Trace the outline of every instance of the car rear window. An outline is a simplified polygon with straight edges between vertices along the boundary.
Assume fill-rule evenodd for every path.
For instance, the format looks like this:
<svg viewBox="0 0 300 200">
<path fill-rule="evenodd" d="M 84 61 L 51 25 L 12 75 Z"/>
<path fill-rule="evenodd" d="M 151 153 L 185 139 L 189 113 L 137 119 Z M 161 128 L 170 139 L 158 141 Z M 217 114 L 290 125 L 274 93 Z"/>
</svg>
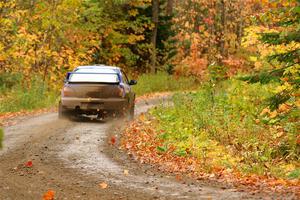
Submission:
<svg viewBox="0 0 300 200">
<path fill-rule="evenodd" d="M 118 83 L 120 82 L 119 77 L 117 74 L 111 74 L 103 73 L 105 74 L 93 73 L 73 73 L 69 76 L 69 80 L 68 81 L 72 83 Z"/>
</svg>

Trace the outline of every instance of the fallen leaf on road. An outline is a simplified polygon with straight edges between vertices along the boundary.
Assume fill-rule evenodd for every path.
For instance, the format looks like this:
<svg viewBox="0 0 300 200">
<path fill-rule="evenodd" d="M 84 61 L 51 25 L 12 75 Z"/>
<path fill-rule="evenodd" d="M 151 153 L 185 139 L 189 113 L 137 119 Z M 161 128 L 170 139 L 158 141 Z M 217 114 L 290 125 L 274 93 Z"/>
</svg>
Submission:
<svg viewBox="0 0 300 200">
<path fill-rule="evenodd" d="M 43 200 L 54 200 L 55 192 L 52 190 L 48 190 L 43 196 Z"/>
<path fill-rule="evenodd" d="M 110 141 L 113 146 L 116 142 L 116 138 L 117 137 L 113 136 L 111 137 L 111 141 Z"/>
<path fill-rule="evenodd" d="M 129 175 L 129 171 L 128 170 L 124 170 L 124 175 L 128 176 Z"/>
<path fill-rule="evenodd" d="M 0 114 L 0 119 L 2 127 L 3 126 L 11 126 L 17 124 L 17 121 L 10 121 L 20 116 L 39 115 L 37 114 L 47 113 L 51 111 L 56 111 L 56 108 L 52 107 L 54 108 L 45 108 L 32 111 L 27 111 L 23 110 L 18 112 L 8 112 Z"/>
<path fill-rule="evenodd" d="M 25 166 L 28 167 L 32 167 L 33 165 L 32 161 L 29 161 L 25 163 Z"/>
<path fill-rule="evenodd" d="M 104 182 L 102 183 L 100 183 L 99 186 L 101 189 L 106 189 L 108 186 L 108 184 Z"/>
<path fill-rule="evenodd" d="M 175 178 L 176 178 L 176 180 L 180 182 L 181 180 L 182 182 L 182 176 L 178 174 L 177 174 Z"/>
</svg>

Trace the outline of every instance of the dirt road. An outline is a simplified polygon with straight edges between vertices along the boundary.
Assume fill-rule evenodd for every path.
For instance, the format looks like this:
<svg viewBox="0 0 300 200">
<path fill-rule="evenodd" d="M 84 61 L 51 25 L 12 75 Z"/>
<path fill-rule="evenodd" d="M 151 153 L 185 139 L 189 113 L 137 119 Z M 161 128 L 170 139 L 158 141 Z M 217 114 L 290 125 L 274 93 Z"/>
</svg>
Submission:
<svg viewBox="0 0 300 200">
<path fill-rule="evenodd" d="M 140 165 L 129 158 L 114 145 L 108 144 L 112 135 L 117 135 L 117 142 L 120 129 L 127 123 L 123 120 L 112 120 L 104 122 L 86 120 L 78 121 L 59 120 L 56 112 L 20 120 L 16 125 L 5 128 L 4 148 L 0 152 L 0 200 L 31 199 L 42 199 L 43 194 L 50 189 L 55 191 L 55 199 L 131 199 L 135 200 L 152 199 L 248 199 L 259 198 L 248 193 L 238 191 L 232 187 L 201 181 L 186 181 L 178 182 L 174 177 L 154 171 L 150 166 Z M 142 101 L 136 105 L 136 115 L 144 112 L 159 101 L 155 100 L 151 102 Z M 105 182 L 108 186 L 105 190 L 98 185 Z M 32 167 L 27 167 L 23 164 L 32 160 Z"/>
</svg>

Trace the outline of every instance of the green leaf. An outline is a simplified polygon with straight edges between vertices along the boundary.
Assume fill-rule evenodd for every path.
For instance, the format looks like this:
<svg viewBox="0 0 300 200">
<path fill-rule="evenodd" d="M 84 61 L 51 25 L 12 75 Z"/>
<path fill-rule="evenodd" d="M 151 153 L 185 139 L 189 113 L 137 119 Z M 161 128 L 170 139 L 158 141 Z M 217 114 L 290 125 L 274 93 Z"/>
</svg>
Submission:
<svg viewBox="0 0 300 200">
<path fill-rule="evenodd" d="M 166 152 L 167 151 L 167 147 L 165 146 L 161 146 L 163 147 L 158 146 L 157 149 L 157 151 L 162 152 Z"/>
<path fill-rule="evenodd" d="M 178 156 L 186 156 L 187 154 L 186 150 L 180 149 L 174 152 L 174 154 Z"/>
<path fill-rule="evenodd" d="M 295 13 L 299 13 L 300 15 L 300 6 L 298 6 L 294 8 L 293 11 Z"/>
<path fill-rule="evenodd" d="M 288 174 L 288 178 L 291 179 L 299 179 L 300 177 L 300 169 L 296 169 L 292 171 Z"/>
</svg>

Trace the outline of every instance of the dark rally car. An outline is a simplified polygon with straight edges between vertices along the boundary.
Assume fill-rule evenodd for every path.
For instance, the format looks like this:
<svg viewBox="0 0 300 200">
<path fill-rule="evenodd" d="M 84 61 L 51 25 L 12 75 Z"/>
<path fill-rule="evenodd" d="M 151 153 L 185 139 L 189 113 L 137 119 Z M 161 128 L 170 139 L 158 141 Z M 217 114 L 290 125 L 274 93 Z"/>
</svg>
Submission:
<svg viewBox="0 0 300 200">
<path fill-rule="evenodd" d="M 125 73 L 120 69 L 121 68 L 101 65 L 96 65 L 94 66 L 78 66 L 73 72 L 69 72 L 65 80 L 65 83 L 61 92 L 61 99 L 59 105 L 59 118 L 77 115 L 97 115 L 98 118 L 103 118 L 105 115 L 114 114 L 128 115 L 132 118 L 134 114 L 135 100 L 135 94 L 130 87 L 138 82 L 134 80 L 129 81 Z"/>
</svg>

